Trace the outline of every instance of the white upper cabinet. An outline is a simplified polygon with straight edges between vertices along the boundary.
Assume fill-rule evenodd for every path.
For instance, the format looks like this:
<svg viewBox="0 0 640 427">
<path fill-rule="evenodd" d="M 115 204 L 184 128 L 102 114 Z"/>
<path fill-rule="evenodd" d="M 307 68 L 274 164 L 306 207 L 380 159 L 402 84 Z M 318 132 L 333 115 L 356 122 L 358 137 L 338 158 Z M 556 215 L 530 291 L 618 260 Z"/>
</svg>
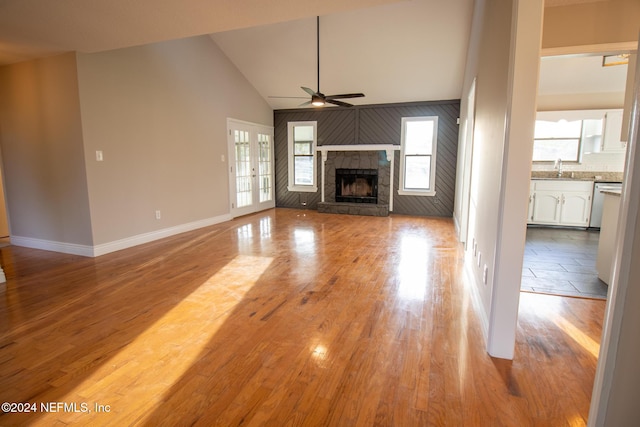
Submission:
<svg viewBox="0 0 640 427">
<path fill-rule="evenodd" d="M 606 152 L 616 152 L 623 151 L 626 147 L 626 143 L 621 141 L 621 136 L 623 116 L 623 110 L 612 110 L 606 112 L 604 122 L 604 135 L 603 135 L 601 151 Z"/>
</svg>

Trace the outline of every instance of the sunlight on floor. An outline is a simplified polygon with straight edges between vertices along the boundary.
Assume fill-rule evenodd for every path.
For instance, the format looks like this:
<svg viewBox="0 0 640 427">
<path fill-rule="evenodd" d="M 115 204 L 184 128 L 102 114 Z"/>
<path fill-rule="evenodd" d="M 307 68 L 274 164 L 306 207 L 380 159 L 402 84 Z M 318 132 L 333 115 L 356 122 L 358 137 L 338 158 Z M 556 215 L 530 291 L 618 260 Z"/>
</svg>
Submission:
<svg viewBox="0 0 640 427">
<path fill-rule="evenodd" d="M 239 255 L 227 264 L 181 301 L 112 358 L 104 363 L 73 390 L 61 399 L 68 401 L 80 400 L 93 401 L 109 405 L 115 409 L 132 401 L 146 408 L 140 408 L 140 413 L 151 413 L 153 408 L 161 404 L 165 393 L 193 364 L 203 349 L 210 343 L 212 338 L 223 325 L 236 306 L 272 263 L 273 258 Z M 155 400 L 149 401 L 148 396 L 155 396 Z M 172 298 L 170 293 L 164 297 Z M 204 329 L 209 333 L 203 334 Z"/>
<path fill-rule="evenodd" d="M 568 419 L 568 426 L 571 427 L 582 427 L 586 426 L 586 423 L 583 417 L 579 415 L 576 415 Z"/>
<path fill-rule="evenodd" d="M 534 315 L 544 319 L 551 320 L 556 326 L 588 352 L 596 358 L 598 358 L 600 345 L 598 343 L 561 315 L 564 309 L 563 301 L 561 296 L 557 296 L 522 293 L 520 299 L 528 298 L 537 300 L 540 303 L 532 304 L 520 304 L 520 316 L 529 315 Z"/>
<path fill-rule="evenodd" d="M 599 354 L 600 345 L 595 341 L 585 334 L 578 328 L 570 322 L 560 316 L 553 316 L 552 319 L 555 324 L 570 337 L 597 359 Z"/>
<path fill-rule="evenodd" d="M 471 328 L 469 324 L 469 320 L 468 315 L 471 303 L 469 293 L 464 293 L 463 296 L 462 307 L 460 321 L 461 326 L 458 341 L 459 352 L 457 357 L 458 371 L 458 376 L 459 380 L 458 384 L 460 392 L 465 391 L 469 361 L 468 360 L 468 338 L 467 333 Z"/>
</svg>

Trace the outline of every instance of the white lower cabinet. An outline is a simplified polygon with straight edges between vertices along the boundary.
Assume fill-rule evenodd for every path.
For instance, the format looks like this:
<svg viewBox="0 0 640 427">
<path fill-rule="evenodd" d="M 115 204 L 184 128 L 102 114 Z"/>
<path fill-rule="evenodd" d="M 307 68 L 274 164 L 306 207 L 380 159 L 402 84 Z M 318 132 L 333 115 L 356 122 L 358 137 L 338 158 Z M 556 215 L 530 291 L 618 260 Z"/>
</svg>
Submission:
<svg viewBox="0 0 640 427">
<path fill-rule="evenodd" d="M 588 227 L 589 223 L 592 201 L 593 181 L 548 180 L 532 180 L 530 199 L 528 224 L 554 225 Z"/>
<path fill-rule="evenodd" d="M 556 224 L 560 222 L 560 205 L 561 193 L 553 191 L 535 191 L 533 194 L 533 213 L 531 220 L 533 223 Z"/>
</svg>

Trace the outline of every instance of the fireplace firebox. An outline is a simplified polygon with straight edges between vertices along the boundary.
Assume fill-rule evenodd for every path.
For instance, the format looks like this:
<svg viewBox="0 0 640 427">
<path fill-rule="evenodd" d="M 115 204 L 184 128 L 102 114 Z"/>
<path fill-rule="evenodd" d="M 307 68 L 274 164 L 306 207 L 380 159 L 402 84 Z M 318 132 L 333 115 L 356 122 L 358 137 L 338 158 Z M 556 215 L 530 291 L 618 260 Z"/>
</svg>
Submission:
<svg viewBox="0 0 640 427">
<path fill-rule="evenodd" d="M 336 169 L 336 176 L 335 180 L 336 184 L 336 202 L 365 203 L 369 203 L 376 204 L 378 192 L 378 171 L 375 169 Z"/>
</svg>

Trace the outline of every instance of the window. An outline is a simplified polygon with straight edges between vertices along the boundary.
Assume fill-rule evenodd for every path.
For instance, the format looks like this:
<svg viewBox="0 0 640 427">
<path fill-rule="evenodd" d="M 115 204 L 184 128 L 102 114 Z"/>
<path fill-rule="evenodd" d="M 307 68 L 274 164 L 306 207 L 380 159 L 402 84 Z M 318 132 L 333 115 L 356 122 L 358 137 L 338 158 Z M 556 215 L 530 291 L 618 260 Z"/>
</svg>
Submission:
<svg viewBox="0 0 640 427">
<path fill-rule="evenodd" d="M 580 147 L 580 141 L 582 133 L 582 120 L 571 121 L 561 120 L 556 122 L 550 121 L 536 120 L 534 136 L 534 148 L 533 161 L 554 161 L 559 159 L 576 162 L 579 160 Z"/>
<path fill-rule="evenodd" d="M 435 179 L 438 117 L 434 116 L 422 117 L 402 118 L 401 145 L 400 185 L 399 194 L 406 195 L 431 196 L 435 195 Z"/>
<path fill-rule="evenodd" d="M 602 119 L 595 120 L 588 119 L 586 120 L 574 120 L 570 121 L 564 120 L 555 121 L 537 120 L 535 124 L 534 142 L 533 161 L 555 161 L 559 159 L 570 162 L 580 162 L 584 150 L 588 151 L 599 148 L 602 135 Z"/>
<path fill-rule="evenodd" d="M 288 191 L 317 192 L 316 175 L 316 163 L 317 122 L 288 122 L 288 152 L 289 156 L 288 169 Z"/>
</svg>

